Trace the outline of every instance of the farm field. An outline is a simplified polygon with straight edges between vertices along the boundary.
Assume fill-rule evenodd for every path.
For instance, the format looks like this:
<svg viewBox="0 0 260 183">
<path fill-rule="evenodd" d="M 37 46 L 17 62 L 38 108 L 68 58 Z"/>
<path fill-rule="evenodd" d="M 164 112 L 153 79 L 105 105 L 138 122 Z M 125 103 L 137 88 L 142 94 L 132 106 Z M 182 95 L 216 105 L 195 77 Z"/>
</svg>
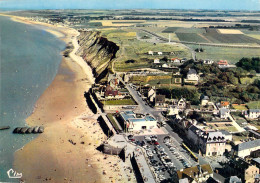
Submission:
<svg viewBox="0 0 260 183">
<path fill-rule="evenodd" d="M 247 34 L 247 36 L 260 40 L 260 34 Z"/>
<path fill-rule="evenodd" d="M 176 34 L 180 41 L 192 42 L 201 43 L 208 43 L 209 41 L 203 38 L 203 37 L 196 33 L 176 33 Z"/>
<path fill-rule="evenodd" d="M 236 48 L 220 47 L 204 46 L 204 45 L 200 47 L 204 49 L 204 52 L 196 53 L 197 60 L 198 59 L 211 59 L 215 61 L 222 60 L 226 60 L 230 63 L 228 64 L 234 64 L 244 57 L 260 57 L 260 49 L 241 48 Z M 186 46 L 188 46 L 194 49 L 198 48 L 198 45 L 190 45 L 190 44 Z"/>
<path fill-rule="evenodd" d="M 218 32 L 222 34 L 243 34 L 243 32 L 239 31 L 241 30 L 229 29 L 218 29 Z"/>
<path fill-rule="evenodd" d="M 117 71 L 129 71 L 134 69 L 145 68 L 150 68 L 154 59 L 158 58 L 162 58 L 169 55 L 162 55 L 158 57 L 158 55 L 153 56 L 151 55 L 147 55 L 148 51 L 174 52 L 175 54 L 170 56 L 174 57 L 187 58 L 191 58 L 191 54 L 188 49 L 182 46 L 159 43 L 154 44 L 149 42 L 137 40 L 136 36 L 140 31 L 139 29 L 131 28 L 126 28 L 122 29 L 101 29 L 102 36 L 106 37 L 111 41 L 115 42 L 121 49 L 117 52 L 116 58 L 114 62 L 114 69 Z M 126 62 L 129 60 L 134 60 L 130 62 Z"/>
<path fill-rule="evenodd" d="M 93 20 L 89 22 L 91 23 L 95 23 L 99 22 L 101 23 L 103 27 L 125 27 L 132 26 L 138 24 L 147 22 L 144 20 L 126 20 L 128 21 L 124 20 Z"/>
<path fill-rule="evenodd" d="M 177 27 L 169 27 L 162 31 L 164 33 L 198 33 L 202 34 L 206 32 L 204 28 L 193 28 Z"/>
<path fill-rule="evenodd" d="M 207 28 L 206 30 L 206 34 L 204 34 L 205 37 L 210 40 L 214 43 L 256 43 L 260 44 L 260 41 L 251 37 L 247 36 L 243 34 L 219 34 L 217 30 L 218 29 L 211 29 Z"/>
</svg>

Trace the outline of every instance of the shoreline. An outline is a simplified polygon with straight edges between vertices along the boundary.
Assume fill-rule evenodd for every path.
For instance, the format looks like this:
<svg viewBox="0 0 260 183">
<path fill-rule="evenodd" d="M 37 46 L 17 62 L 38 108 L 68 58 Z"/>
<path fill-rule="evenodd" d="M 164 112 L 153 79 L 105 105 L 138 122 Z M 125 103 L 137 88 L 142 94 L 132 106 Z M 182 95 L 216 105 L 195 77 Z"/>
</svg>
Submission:
<svg viewBox="0 0 260 183">
<path fill-rule="evenodd" d="M 67 44 L 72 43 L 74 47 L 68 58 L 63 57 L 58 72 L 53 81 L 36 102 L 33 112 L 26 120 L 27 125 L 43 125 L 46 131 L 31 141 L 23 147 L 15 152 L 14 169 L 24 174 L 22 179 L 28 182 L 42 182 L 47 180 L 51 182 L 62 182 L 66 181 L 81 182 L 115 182 L 122 181 L 121 171 L 116 164 L 120 161 L 118 157 L 105 155 L 95 149 L 106 139 L 106 137 L 97 122 L 98 115 L 93 114 L 87 106 L 84 96 L 84 91 L 88 90 L 94 82 L 94 78 L 90 66 L 80 57 L 76 55 L 79 46 L 77 42 L 77 37 L 79 32 L 72 28 L 58 27 L 44 23 L 33 22 L 24 17 L 9 16 L 12 20 L 31 25 L 42 26 L 46 26 L 46 30 L 65 42 Z M 71 144 L 68 140 L 72 140 L 76 145 Z"/>
</svg>

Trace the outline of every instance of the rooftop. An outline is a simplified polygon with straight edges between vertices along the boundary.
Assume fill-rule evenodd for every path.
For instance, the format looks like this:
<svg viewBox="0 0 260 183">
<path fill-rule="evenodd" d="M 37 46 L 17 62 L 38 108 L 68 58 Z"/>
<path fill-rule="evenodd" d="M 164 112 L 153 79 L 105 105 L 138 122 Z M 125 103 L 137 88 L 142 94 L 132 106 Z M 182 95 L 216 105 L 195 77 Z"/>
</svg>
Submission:
<svg viewBox="0 0 260 183">
<path fill-rule="evenodd" d="M 221 101 L 221 106 L 229 106 L 231 104 L 227 101 Z"/>
<path fill-rule="evenodd" d="M 241 151 L 252 148 L 259 146 L 260 146 L 260 139 L 257 139 L 257 140 L 245 142 L 237 145 L 235 148 L 236 151 Z"/>
<path fill-rule="evenodd" d="M 229 112 L 229 109 L 223 108 L 221 108 L 220 111 L 221 114 L 224 114 Z"/>
<path fill-rule="evenodd" d="M 188 75 L 191 74 L 197 74 L 196 70 L 194 69 L 190 69 L 188 73 Z"/>
<path fill-rule="evenodd" d="M 256 163 L 260 164 L 260 158 L 254 158 L 253 161 L 258 162 Z"/>
<path fill-rule="evenodd" d="M 249 112 L 254 112 L 259 113 L 260 111 L 260 109 L 249 109 Z"/>
<path fill-rule="evenodd" d="M 227 135 L 233 135 L 231 133 L 225 130 L 219 130 L 222 134 Z"/>
<path fill-rule="evenodd" d="M 196 166 L 188 168 L 187 168 L 183 170 L 178 170 L 177 173 L 179 179 L 188 178 L 194 179 L 196 175 L 201 174 L 206 174 L 204 175 L 212 174 L 213 172 L 213 171 L 210 165 L 209 164 L 205 164 L 203 165 Z"/>
</svg>

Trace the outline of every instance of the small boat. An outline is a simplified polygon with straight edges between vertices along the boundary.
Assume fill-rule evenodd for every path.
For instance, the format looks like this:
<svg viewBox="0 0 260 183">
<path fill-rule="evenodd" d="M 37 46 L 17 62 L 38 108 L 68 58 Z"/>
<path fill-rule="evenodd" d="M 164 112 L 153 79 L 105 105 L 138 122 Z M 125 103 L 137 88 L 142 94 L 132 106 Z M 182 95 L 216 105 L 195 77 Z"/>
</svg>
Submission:
<svg viewBox="0 0 260 183">
<path fill-rule="evenodd" d="M 10 129 L 10 126 L 0 126 L 0 130 L 5 130 Z"/>
</svg>

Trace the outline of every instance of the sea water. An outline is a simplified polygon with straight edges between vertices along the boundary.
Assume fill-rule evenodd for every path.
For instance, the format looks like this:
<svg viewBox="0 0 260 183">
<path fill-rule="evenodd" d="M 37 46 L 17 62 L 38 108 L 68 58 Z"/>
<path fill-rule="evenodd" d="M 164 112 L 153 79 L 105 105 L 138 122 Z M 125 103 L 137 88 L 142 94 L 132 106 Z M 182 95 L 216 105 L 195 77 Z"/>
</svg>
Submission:
<svg viewBox="0 0 260 183">
<path fill-rule="evenodd" d="M 34 26 L 15 22 L 7 17 L 0 16 L 0 126 L 9 126 L 12 128 L 8 130 L 0 130 L 0 182 L 14 182 L 16 179 L 9 179 L 6 172 L 13 167 L 14 152 L 36 137 L 36 135 L 30 134 L 23 135 L 17 134 L 13 134 L 12 132 L 15 127 L 20 127 L 27 126 L 25 119 L 32 113 L 36 101 L 50 84 L 56 75 L 61 59 L 60 53 L 65 47 L 65 43 L 61 41 L 51 34 Z"/>
</svg>

